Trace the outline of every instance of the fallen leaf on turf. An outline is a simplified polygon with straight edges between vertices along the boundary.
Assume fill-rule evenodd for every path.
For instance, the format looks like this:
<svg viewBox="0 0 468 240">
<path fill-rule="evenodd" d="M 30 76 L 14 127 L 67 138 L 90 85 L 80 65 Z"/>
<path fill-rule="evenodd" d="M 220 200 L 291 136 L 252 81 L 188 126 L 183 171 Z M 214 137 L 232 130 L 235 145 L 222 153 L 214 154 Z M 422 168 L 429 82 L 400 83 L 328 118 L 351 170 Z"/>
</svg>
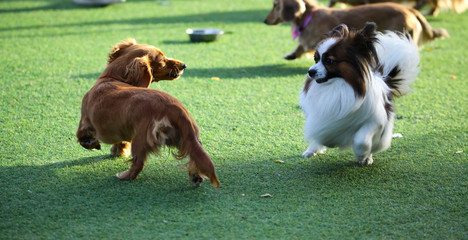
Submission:
<svg viewBox="0 0 468 240">
<path fill-rule="evenodd" d="M 274 160 L 275 163 L 284 163 L 284 161 L 280 160 Z"/>
<path fill-rule="evenodd" d="M 218 77 L 212 77 L 211 80 L 218 81 L 221 79 Z"/>
<path fill-rule="evenodd" d="M 457 79 L 457 76 L 455 75 L 450 75 L 450 78 L 455 79 Z"/>
<path fill-rule="evenodd" d="M 401 133 L 396 133 L 392 135 L 392 138 L 402 138 L 403 137 Z"/>
<path fill-rule="evenodd" d="M 267 193 L 267 194 L 260 195 L 262 196 L 260 197 L 267 198 L 272 197 L 272 195 Z"/>
</svg>

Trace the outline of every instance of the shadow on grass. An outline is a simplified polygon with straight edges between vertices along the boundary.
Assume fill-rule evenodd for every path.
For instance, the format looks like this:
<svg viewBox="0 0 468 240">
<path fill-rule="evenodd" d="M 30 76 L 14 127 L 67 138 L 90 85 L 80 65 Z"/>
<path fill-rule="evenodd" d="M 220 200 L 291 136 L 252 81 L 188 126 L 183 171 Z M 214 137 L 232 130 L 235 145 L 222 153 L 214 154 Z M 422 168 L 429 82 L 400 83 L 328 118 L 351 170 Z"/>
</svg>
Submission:
<svg viewBox="0 0 468 240">
<path fill-rule="evenodd" d="M 134 231 L 152 231 L 153 236 L 166 236 L 168 229 L 193 230 L 193 226 L 200 227 L 199 222 L 215 221 L 214 226 L 234 225 L 247 223 L 262 227 L 270 223 L 265 220 L 279 218 L 275 228 L 296 217 L 310 217 L 314 220 L 334 223 L 338 217 L 345 219 L 339 223 L 357 230 L 362 226 L 354 221 L 370 216 L 371 221 L 380 221 L 383 215 L 374 215 L 377 211 L 394 213 L 386 220 L 396 224 L 401 224 L 401 211 L 411 211 L 404 216 L 409 223 L 414 222 L 414 215 L 422 219 L 426 218 L 429 209 L 439 209 L 431 212 L 429 223 L 439 223 L 441 217 L 454 218 L 455 222 L 463 219 L 463 198 L 458 191 L 463 187 L 444 188 L 448 181 L 458 176 L 463 178 L 463 171 L 449 172 L 441 176 L 439 172 L 408 167 L 400 157 L 426 151 L 418 146 L 416 153 L 412 147 L 403 154 L 397 143 L 393 154 L 379 155 L 380 160 L 370 166 L 359 166 L 354 160 L 352 153 L 335 152 L 311 158 L 300 158 L 299 154 L 277 153 L 271 158 L 261 157 L 251 161 L 240 161 L 262 153 L 241 153 L 241 157 L 227 154 L 223 161 L 215 162 L 221 156 L 213 156 L 222 186 L 219 192 L 205 182 L 198 189 L 189 182 L 186 173 L 173 170 L 183 164 L 173 159 L 164 162 L 164 156 L 149 159 L 147 166 L 136 181 L 120 181 L 112 174 L 123 169 L 116 163 L 107 161 L 120 161 L 124 159 L 111 159 L 108 155 L 78 158 L 54 164 L 3 167 L 0 176 L 3 200 L 0 209 L 7 234 L 24 234 L 32 230 L 36 236 L 43 236 L 51 231 L 72 236 L 83 236 L 83 230 L 90 235 L 109 234 L 130 228 Z M 261 198 L 264 193 L 272 194 L 272 198 Z M 282 159 L 284 163 L 276 163 L 272 159 Z M 401 160 L 396 163 L 389 163 L 395 160 Z M 278 214 L 287 217 L 278 218 Z M 46 227 L 52 224 L 54 229 Z M 404 170 L 399 166 L 403 163 Z"/>
<path fill-rule="evenodd" d="M 304 75 L 308 72 L 306 67 L 300 67 L 290 66 L 286 64 L 275 64 L 273 65 L 247 66 L 248 67 L 236 67 L 228 68 L 230 67 L 197 68 L 190 68 L 190 66 L 186 69 L 182 78 L 191 77 L 205 78 L 218 77 L 224 79 L 255 78 L 288 77 L 286 76 L 300 75 Z M 89 73 L 87 74 L 81 74 L 74 77 L 76 78 L 93 79 L 97 79 L 101 73 Z"/>
<path fill-rule="evenodd" d="M 73 77 L 76 78 L 81 78 L 86 79 L 97 80 L 98 76 L 99 77 L 101 73 L 97 72 L 96 73 L 92 73 L 80 74 Z"/>
<path fill-rule="evenodd" d="M 115 191 L 128 195 L 127 199 L 142 201 L 165 201 L 175 193 L 183 195 L 189 198 L 177 200 L 192 202 L 203 201 L 206 197 L 215 195 L 223 192 L 228 194 L 232 186 L 245 188 L 245 192 L 258 191 L 258 186 L 254 183 L 261 183 L 274 186 L 278 183 L 289 185 L 296 185 L 300 182 L 306 185 L 315 184 L 317 178 L 328 178 L 332 176 L 341 176 L 352 169 L 363 168 L 353 161 L 346 162 L 322 161 L 312 158 L 305 159 L 299 156 L 279 157 L 287 162 L 283 164 L 274 163 L 271 159 L 265 159 L 252 162 L 237 163 L 233 162 L 217 167 L 217 174 L 222 184 L 219 192 L 212 188 L 208 180 L 205 180 L 201 187 L 196 187 L 189 181 L 188 176 L 185 172 L 184 161 L 179 161 L 171 157 L 165 162 L 165 152 L 157 157 L 152 156 L 148 159 L 147 166 L 135 181 L 123 181 L 116 178 L 114 174 L 124 169 L 102 169 L 114 165 L 120 165 L 128 159 L 106 155 L 80 158 L 72 160 L 42 165 L 18 166 L 4 167 L 0 173 L 0 179 L 5 180 L 12 176 L 26 176 L 22 179 L 15 179 L 7 186 L 33 191 L 41 192 L 46 190 L 50 191 L 50 185 L 55 188 L 50 194 L 58 196 L 76 191 L 80 192 L 86 189 L 88 201 L 102 197 L 108 193 L 110 198 L 115 196 Z M 273 176 L 264 174 L 264 170 L 270 172 L 273 167 L 282 174 Z M 197 195 L 187 195 L 183 191 L 195 191 Z M 294 164 L 298 161 L 304 164 Z M 372 175 L 371 171 L 365 171 Z"/>
<path fill-rule="evenodd" d="M 49 0 L 47 4 L 43 6 L 24 8 L 22 8 L 0 9 L 0 13 L 17 13 L 37 11 L 46 11 L 51 10 L 53 11 L 58 10 L 81 9 L 90 8 L 88 9 L 98 8 L 96 9 L 107 7 L 112 5 L 101 5 L 91 6 L 75 4 L 72 0 Z M 132 0 L 132 2 L 154 2 L 154 0 Z M 3 0 L 1 1 L 8 2 L 15 2 L 19 0 Z"/>
<path fill-rule="evenodd" d="M 20 225 L 19 230 L 24 230 L 31 227 L 36 228 L 33 224 L 40 222 L 46 225 L 59 221 L 66 226 L 77 224 L 86 226 L 98 223 L 110 223 L 117 229 L 131 221 L 136 221 L 137 225 L 150 221 L 148 225 L 169 224 L 181 224 L 186 216 L 190 217 L 208 215 L 208 220 L 214 216 L 230 216 L 231 223 L 241 216 L 251 217 L 255 220 L 256 215 L 267 216 L 255 211 L 272 211 L 282 205 L 286 214 L 296 211 L 305 204 L 330 203 L 327 199 L 339 198 L 343 200 L 347 196 L 367 196 L 381 186 L 383 181 L 399 184 L 406 181 L 394 175 L 400 173 L 390 170 L 390 174 L 382 174 L 384 164 L 378 162 L 372 166 L 361 167 L 355 162 L 352 153 L 335 152 L 310 158 L 301 158 L 299 154 L 279 153 L 269 157 L 251 157 L 263 154 L 247 152 L 235 155 L 212 156 L 221 184 L 220 192 L 210 186 L 207 180 L 198 189 L 189 180 L 186 172 L 182 170 L 184 161 L 178 161 L 171 157 L 166 161 L 166 151 L 158 157 L 150 157 L 145 168 L 135 181 L 121 181 L 115 177 L 115 173 L 128 169 L 129 164 L 124 164 L 125 158 L 111 158 L 107 153 L 100 156 L 75 158 L 52 164 L 4 167 L 0 173 L 0 183 L 3 187 L 2 198 L 7 200 L 2 202 L 0 209 L 5 221 L 16 223 L 27 216 L 28 224 Z M 265 199 L 260 196 L 266 193 L 272 194 L 273 198 Z M 277 163 L 272 159 L 282 159 L 284 163 Z M 66 227 L 59 231 L 68 231 Z M 188 220 L 192 225 L 194 220 Z"/>
<path fill-rule="evenodd" d="M 49 3 L 45 5 L 41 6 L 33 7 L 15 8 L 5 9 L 0 9 L 0 13 L 19 13 L 37 11 L 44 11 L 53 10 L 51 11 L 58 10 L 62 10 L 77 9 L 82 8 L 84 7 L 73 3 L 72 0 L 68 0 L 66 1 L 49 1 Z M 13 2 L 15 1 L 16 3 L 16 0 L 2 0 L 5 1 Z"/>
<path fill-rule="evenodd" d="M 203 78 L 208 78 L 216 76 L 222 78 L 235 78 L 233 79 L 242 78 L 261 78 L 280 77 L 284 77 L 301 74 L 305 75 L 307 72 L 307 68 L 303 67 L 298 67 L 290 66 L 286 64 L 276 64 L 272 65 L 263 65 L 255 66 L 237 67 L 229 68 L 231 67 L 197 68 L 193 69 L 189 67 L 183 75 L 189 76 L 193 76 Z"/>
<path fill-rule="evenodd" d="M 50 28 L 84 27 L 101 25 L 107 28 L 111 25 L 130 25 L 134 26 L 144 24 L 168 24 L 183 23 L 187 24 L 210 22 L 238 23 L 247 22 L 257 22 L 262 25 L 264 18 L 268 12 L 265 10 L 243 10 L 242 11 L 214 12 L 193 14 L 178 16 L 168 16 L 158 17 L 155 13 L 155 17 L 148 17 L 127 19 L 107 20 L 90 21 L 75 23 L 63 23 L 43 25 L 36 25 L 16 27 L 0 27 L 0 31 L 27 30 L 31 29 Z M 51 5 L 40 7 L 36 10 L 42 10 L 39 8 L 52 9 L 57 4 L 52 4 Z M 0 14 L 3 11 L 11 11 L 9 10 L 0 10 Z M 66 4 L 70 8 L 75 8 Z M 60 6 L 63 4 L 58 4 L 56 6 Z M 155 4 L 156 9 L 158 5 Z"/>
<path fill-rule="evenodd" d="M 109 154 L 110 155 L 106 155 L 94 157 L 87 157 L 76 159 L 71 161 L 56 163 L 54 166 L 58 168 L 64 167 L 68 167 L 81 166 L 92 164 L 112 159 L 117 159 L 117 157 L 115 157 Z"/>
</svg>

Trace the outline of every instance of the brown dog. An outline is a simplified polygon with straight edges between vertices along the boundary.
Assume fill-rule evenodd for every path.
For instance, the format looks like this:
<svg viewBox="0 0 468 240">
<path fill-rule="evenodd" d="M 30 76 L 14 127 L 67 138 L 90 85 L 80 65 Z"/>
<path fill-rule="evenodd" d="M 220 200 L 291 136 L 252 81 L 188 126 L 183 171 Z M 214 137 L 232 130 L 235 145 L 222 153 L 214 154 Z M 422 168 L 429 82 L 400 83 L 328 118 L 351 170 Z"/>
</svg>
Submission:
<svg viewBox="0 0 468 240">
<path fill-rule="evenodd" d="M 419 10 L 428 3 L 432 7 L 428 13 L 430 15 L 437 15 L 441 8 L 447 8 L 452 10 L 458 13 L 465 11 L 468 7 L 468 0 L 330 0 L 329 7 L 333 7 L 337 3 L 345 3 L 354 6 L 367 4 L 374 3 L 388 2 L 401 3 L 413 3 L 415 4 L 413 8 Z"/>
<path fill-rule="evenodd" d="M 203 177 L 209 178 L 212 185 L 219 187 L 219 182 L 216 176 L 214 166 L 209 156 L 203 149 L 199 139 L 199 128 L 181 102 L 168 94 L 160 91 L 148 88 L 153 81 L 168 80 L 174 80 L 180 77 L 186 67 L 185 63 L 172 59 L 166 58 L 161 50 L 149 45 L 138 44 L 132 39 L 117 44 L 109 55 L 108 65 L 95 84 L 85 95 L 82 102 L 81 118 L 76 135 L 80 144 L 87 149 L 100 149 L 100 141 L 112 145 L 111 154 L 115 156 L 127 156 L 131 153 L 133 157 L 130 161 L 132 165 L 130 169 L 117 175 L 118 178 L 127 180 L 136 178 L 143 168 L 148 154 L 153 153 L 158 153 L 161 147 L 167 146 L 178 148 L 178 153 L 173 155 L 178 159 L 182 159 L 188 156 L 188 169 L 190 180 L 198 186 L 203 181 Z"/>
<path fill-rule="evenodd" d="M 433 29 L 424 17 L 417 10 L 393 3 L 384 3 L 372 4 L 349 8 L 345 10 L 322 7 L 318 7 L 313 0 L 274 0 L 274 4 L 273 8 L 266 18 L 264 22 L 269 25 L 277 25 L 284 21 L 292 23 L 293 31 L 293 38 L 298 37 L 299 41 L 298 47 L 292 52 L 284 56 L 284 58 L 290 60 L 298 58 L 306 52 L 313 52 L 318 43 L 325 38 L 325 34 L 339 24 L 345 24 L 352 28 L 360 29 L 369 21 L 376 23 L 379 31 L 391 30 L 409 33 L 415 42 L 420 46 L 427 42 L 435 39 L 449 36 L 445 29 Z"/>
</svg>

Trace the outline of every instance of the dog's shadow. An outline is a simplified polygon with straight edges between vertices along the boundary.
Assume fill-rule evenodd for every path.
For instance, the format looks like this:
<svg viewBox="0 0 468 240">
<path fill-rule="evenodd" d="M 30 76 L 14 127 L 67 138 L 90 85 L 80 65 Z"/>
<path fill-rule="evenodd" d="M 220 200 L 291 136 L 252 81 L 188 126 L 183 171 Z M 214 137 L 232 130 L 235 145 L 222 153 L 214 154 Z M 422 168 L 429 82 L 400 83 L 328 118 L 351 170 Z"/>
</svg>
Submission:
<svg viewBox="0 0 468 240">
<path fill-rule="evenodd" d="M 101 162 L 112 159 L 116 159 L 120 157 L 117 157 L 113 156 L 109 154 L 107 155 L 97 156 L 89 157 L 85 157 L 77 159 L 70 161 L 56 163 L 50 166 L 56 168 L 68 167 L 81 166 L 93 164 Z"/>
<path fill-rule="evenodd" d="M 204 78 L 211 77 L 215 76 L 221 78 L 232 78 L 236 79 L 241 78 L 259 78 L 284 77 L 296 75 L 305 75 L 307 72 L 307 67 L 292 66 L 285 64 L 274 64 L 270 65 L 265 65 L 251 66 L 239 67 L 197 68 L 188 68 L 183 75 Z"/>
<path fill-rule="evenodd" d="M 0 9 L 0 13 L 20 13 L 38 11 L 49 11 L 64 10 L 77 9 L 84 8 L 84 6 L 75 4 L 71 0 L 69 1 L 49 1 L 49 3 L 44 5 L 37 6 L 31 7 L 22 7 L 16 8 Z M 42 1 L 40 2 L 44 2 L 46 1 Z"/>
<path fill-rule="evenodd" d="M 302 75 L 306 75 L 308 68 L 299 66 L 293 66 L 286 64 L 273 64 L 271 65 L 245 66 L 246 67 L 223 67 L 201 68 L 191 68 L 190 66 L 186 69 L 182 78 L 191 78 L 189 77 L 205 78 L 218 77 L 224 79 L 229 78 L 233 79 L 246 78 L 261 78 L 282 77 Z M 101 73 L 88 73 L 84 74 L 76 75 L 75 78 L 93 79 L 97 79 Z"/>
<path fill-rule="evenodd" d="M 165 24 L 188 23 L 194 23 L 187 28 L 195 27 L 201 23 L 217 22 L 232 23 L 256 22 L 260 25 L 264 25 L 263 21 L 268 12 L 267 10 L 238 10 L 240 11 L 209 12 L 202 14 L 197 14 L 166 16 L 162 16 L 160 17 L 156 16 L 137 18 L 118 19 L 90 21 L 74 23 L 65 23 L 49 24 L 45 26 L 39 26 L 35 25 L 16 27 L 0 27 L 0 31 L 11 30 L 18 30 L 37 29 L 38 27 L 57 28 L 65 28 L 78 26 L 82 27 L 91 26 L 127 25 L 132 25 L 133 29 L 142 24 Z M 10 9 L 6 10 L 0 9 L 0 13 L 5 12 L 18 12 L 46 10 L 82 8 L 82 6 L 74 5 L 71 0 L 64 4 L 51 3 L 51 4 L 45 6 L 34 8 L 26 8 Z"/>
</svg>

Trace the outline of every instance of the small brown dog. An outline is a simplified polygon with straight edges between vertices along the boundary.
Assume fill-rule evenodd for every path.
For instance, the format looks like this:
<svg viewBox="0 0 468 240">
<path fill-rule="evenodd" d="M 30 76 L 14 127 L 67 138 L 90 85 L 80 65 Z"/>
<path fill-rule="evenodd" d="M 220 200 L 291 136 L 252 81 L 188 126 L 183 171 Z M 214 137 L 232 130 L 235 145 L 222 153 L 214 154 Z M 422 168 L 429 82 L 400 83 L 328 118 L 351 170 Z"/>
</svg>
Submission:
<svg viewBox="0 0 468 240">
<path fill-rule="evenodd" d="M 78 130 L 76 134 L 79 143 L 86 149 L 100 149 L 100 141 L 112 145 L 111 154 L 115 156 L 127 156 L 131 153 L 133 158 L 129 160 L 132 164 L 129 170 L 116 174 L 118 178 L 126 180 L 135 179 L 142 170 L 149 153 L 158 153 L 161 147 L 167 146 L 178 148 L 178 153 L 173 155 L 178 159 L 182 159 L 188 156 L 188 169 L 190 180 L 199 186 L 205 177 L 209 178 L 212 185 L 219 187 L 219 181 L 216 176 L 214 166 L 209 156 L 204 150 L 199 140 L 199 128 L 181 102 L 168 94 L 160 91 L 148 88 L 152 82 L 157 82 L 161 80 L 174 80 L 180 77 L 186 67 L 184 63 L 174 59 L 166 58 L 161 50 L 149 45 L 137 44 L 134 38 L 117 44 L 109 55 L 108 65 L 95 84 L 85 95 L 82 102 L 81 117 Z"/>
<path fill-rule="evenodd" d="M 441 8 L 447 8 L 452 10 L 458 13 L 465 11 L 468 7 L 468 0 L 330 0 L 329 7 L 333 7 L 337 3 L 345 3 L 354 6 L 367 4 L 374 3 L 388 2 L 401 3 L 413 3 L 415 4 L 413 8 L 419 10 L 428 3 L 432 7 L 428 13 L 430 15 L 437 15 Z"/>
<path fill-rule="evenodd" d="M 345 24 L 351 28 L 361 29 L 367 22 L 376 22 L 379 31 L 391 30 L 409 33 L 414 41 L 420 46 L 427 42 L 435 39 L 449 36 L 445 29 L 433 29 L 424 17 L 417 10 L 393 3 L 382 3 L 365 5 L 346 9 L 336 9 L 317 6 L 314 0 L 274 0 L 274 4 L 273 8 L 266 18 L 264 22 L 269 25 L 277 25 L 284 21 L 292 23 L 293 38 L 298 37 L 299 41 L 298 47 L 292 52 L 284 56 L 285 59 L 290 60 L 298 58 L 306 52 L 313 52 L 318 43 L 325 38 L 325 34 L 339 24 Z"/>
</svg>

